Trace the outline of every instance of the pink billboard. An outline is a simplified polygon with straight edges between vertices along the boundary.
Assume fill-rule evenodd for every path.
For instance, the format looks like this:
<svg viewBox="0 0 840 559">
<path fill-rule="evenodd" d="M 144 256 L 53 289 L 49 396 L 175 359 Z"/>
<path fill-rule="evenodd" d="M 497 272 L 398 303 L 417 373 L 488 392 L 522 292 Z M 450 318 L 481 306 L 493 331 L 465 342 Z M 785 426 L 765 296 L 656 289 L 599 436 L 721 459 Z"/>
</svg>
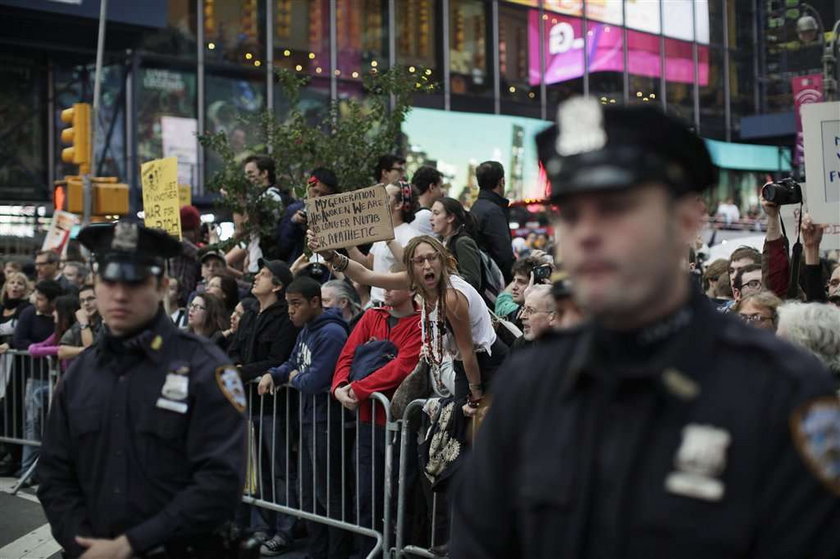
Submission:
<svg viewBox="0 0 840 559">
<path fill-rule="evenodd" d="M 584 42 L 582 19 L 553 14 L 545 22 L 545 83 L 550 84 L 582 77 L 584 73 L 584 45 L 588 51 L 589 72 L 622 72 L 624 68 L 623 44 L 624 36 L 622 27 L 610 24 L 590 22 L 587 37 Z M 663 77 L 660 56 L 660 36 L 628 29 L 628 69 L 630 74 L 658 78 Z M 695 76 L 691 42 L 666 39 L 664 76 L 667 81 L 689 83 L 694 83 Z M 529 16 L 529 83 L 538 86 L 541 80 L 539 27 L 540 19 L 538 10 L 531 10 Z M 709 77 L 708 46 L 698 45 L 698 71 L 699 85 L 707 86 Z"/>
</svg>

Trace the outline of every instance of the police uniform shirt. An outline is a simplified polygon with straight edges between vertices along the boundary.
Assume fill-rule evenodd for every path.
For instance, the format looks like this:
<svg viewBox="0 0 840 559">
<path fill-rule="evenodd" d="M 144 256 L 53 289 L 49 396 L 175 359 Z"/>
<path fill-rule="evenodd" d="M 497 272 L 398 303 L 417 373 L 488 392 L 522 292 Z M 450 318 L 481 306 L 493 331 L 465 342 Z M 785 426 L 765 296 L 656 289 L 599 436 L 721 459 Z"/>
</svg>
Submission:
<svg viewBox="0 0 840 559">
<path fill-rule="evenodd" d="M 611 558 L 840 557 L 840 413 L 829 374 L 815 358 L 766 333 L 718 313 L 696 293 L 690 303 L 669 319 L 640 334 L 652 339 L 626 348 L 607 348 L 602 343 L 616 340 L 591 324 L 514 355 L 497 379 L 492 406 L 478 434 L 473 453 L 460 470 L 454 506 L 450 556 L 459 558 L 510 558 L 607 557 Z"/>
<path fill-rule="evenodd" d="M 126 340 L 104 335 L 97 344 L 80 355 L 58 384 L 54 395 L 39 461 L 39 495 L 56 539 L 71 556 L 84 552 L 73 539 L 76 535 L 113 539 L 125 533 L 136 555 L 173 541 L 181 542 L 208 534 L 232 517 L 241 497 L 246 461 L 245 400 L 238 374 L 225 356 L 214 344 L 177 330 L 161 309 L 148 329 Z"/>
</svg>

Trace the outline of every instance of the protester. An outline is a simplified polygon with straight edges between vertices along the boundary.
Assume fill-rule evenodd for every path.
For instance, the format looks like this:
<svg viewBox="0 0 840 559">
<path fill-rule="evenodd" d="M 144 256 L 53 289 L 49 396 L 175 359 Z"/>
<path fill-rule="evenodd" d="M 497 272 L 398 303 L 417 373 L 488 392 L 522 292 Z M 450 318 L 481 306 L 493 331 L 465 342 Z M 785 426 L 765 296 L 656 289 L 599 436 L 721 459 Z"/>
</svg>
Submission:
<svg viewBox="0 0 840 559">
<path fill-rule="evenodd" d="M 196 290 L 201 267 L 199 259 L 199 252 L 201 221 L 198 209 L 190 205 L 180 207 L 181 229 L 182 236 L 181 243 L 181 250 L 179 255 L 169 260 L 169 273 L 173 279 L 177 279 L 178 285 L 177 298 L 178 304 L 172 308 L 184 307 L 188 301 L 188 296 Z"/>
<path fill-rule="evenodd" d="M 439 241 L 429 236 L 420 236 L 412 239 L 405 248 L 403 258 L 404 272 L 374 272 L 334 251 L 326 251 L 323 255 L 334 269 L 361 283 L 378 286 L 384 289 L 408 289 L 414 286 L 422 300 L 423 328 L 430 345 L 430 359 L 439 362 L 449 355 L 454 357 L 456 400 L 467 403 L 463 408 L 465 413 L 473 415 L 482 399 L 495 371 L 507 355 L 507 347 L 497 338 L 486 307 L 478 292 L 456 273 L 457 267 L 453 257 Z M 317 252 L 318 247 L 316 238 L 310 235 L 310 246 Z"/>
<path fill-rule="evenodd" d="M 571 283 L 568 279 L 562 279 L 555 282 L 552 286 L 552 292 L 555 302 L 557 319 L 556 317 L 556 330 L 568 330 L 576 327 L 584 321 L 584 317 L 583 312 L 574 299 Z"/>
<path fill-rule="evenodd" d="M 537 136 L 537 148 L 551 185 L 551 202 L 560 208 L 555 225 L 564 267 L 574 284 L 574 297 L 589 317 L 585 325 L 513 355 L 497 377 L 491 405 L 457 479 L 450 556 L 461 558 L 558 557 L 828 557 L 840 550 L 840 533 L 824 529 L 840 522 L 836 460 L 840 445 L 836 435 L 840 408 L 830 376 L 817 359 L 737 321 L 720 315 L 691 284 L 685 270 L 685 253 L 702 223 L 696 197 L 717 184 L 717 171 L 705 143 L 679 120 L 650 105 L 603 106 L 594 98 L 573 98 L 559 106 L 556 124 Z"/>
<path fill-rule="evenodd" d="M 403 179 L 406 171 L 405 163 L 406 159 L 398 155 L 390 154 L 385 154 L 380 157 L 373 172 L 373 175 L 375 183 L 384 185 L 393 184 Z"/>
<path fill-rule="evenodd" d="M 528 287 L 525 292 L 521 317 L 523 336 L 516 341 L 513 348 L 519 349 L 526 346 L 546 333 L 558 328 L 558 318 L 557 308 L 552 291 L 552 286 L 540 284 Z"/>
<path fill-rule="evenodd" d="M 304 251 L 305 235 L 307 224 L 307 219 L 304 200 L 298 200 L 288 205 L 278 226 L 278 245 L 280 249 L 278 253 L 278 258 L 290 264 L 296 261 Z M 334 194 L 340 192 L 337 176 L 332 170 L 324 167 L 319 167 L 312 170 L 307 181 L 307 198 L 311 199 Z"/>
<path fill-rule="evenodd" d="M 803 348 L 817 356 L 829 369 L 833 373 L 835 381 L 840 389 L 840 308 L 820 303 L 788 302 L 778 308 L 778 336 L 794 344 Z"/>
<path fill-rule="evenodd" d="M 415 218 L 412 224 L 421 234 L 428 235 L 432 235 L 433 231 L 431 223 L 432 213 L 431 209 L 434 202 L 440 199 L 444 196 L 442 189 L 443 179 L 442 173 L 435 168 L 430 166 L 422 166 L 412 175 L 411 184 L 417 197 L 419 208 L 415 214 Z"/>
<path fill-rule="evenodd" d="M 274 393 L 274 388 L 287 383 L 302 394 L 301 413 L 301 496 L 303 509 L 336 519 L 344 518 L 346 510 L 342 501 L 341 481 L 342 415 L 339 409 L 329 409 L 334 403 L 328 393 L 338 358 L 347 338 L 347 325 L 337 309 L 324 309 L 321 299 L 321 284 L 310 278 L 297 278 L 287 286 L 285 294 L 291 321 L 300 330 L 292 353 L 287 361 L 278 367 L 271 368 L 259 382 L 259 394 Z M 307 524 L 308 554 L 312 559 L 340 558 L 349 556 L 351 542 L 348 532 L 309 520 Z"/>
<path fill-rule="evenodd" d="M 220 298 L 223 303 L 224 311 L 224 321 L 228 322 L 233 311 L 239 301 L 239 288 L 236 280 L 227 275 L 214 275 L 208 280 L 206 288 L 206 292 Z"/>
<path fill-rule="evenodd" d="M 505 187 L 504 168 L 498 161 L 485 161 L 476 168 L 476 177 L 480 190 L 478 197 L 471 209 L 471 213 L 476 219 L 480 240 L 479 245 L 488 252 L 489 256 L 496 262 L 504 277 L 505 283 L 512 282 L 513 254 L 509 221 L 509 201 L 504 197 Z"/>
<path fill-rule="evenodd" d="M 0 315 L 0 352 L 7 350 L 11 343 L 22 312 L 31 305 L 29 299 L 31 288 L 30 283 L 24 274 L 20 272 L 11 271 L 7 275 L 0 293 L 0 303 L 3 309 Z"/>
<path fill-rule="evenodd" d="M 98 309 L 94 285 L 86 284 L 79 290 L 79 299 L 80 307 L 75 314 L 75 320 L 67 331 L 59 339 L 58 358 L 68 362 L 79 355 L 86 348 L 91 346 L 98 336 L 102 326 L 102 321 Z"/>
<path fill-rule="evenodd" d="M 66 284 L 66 279 L 59 273 L 59 264 L 60 260 L 58 254 L 52 251 L 38 251 L 35 256 L 35 267 L 38 281 L 49 280 L 55 280 L 61 283 L 63 279 Z"/>
<path fill-rule="evenodd" d="M 746 295 L 736 302 L 732 310 L 743 320 L 752 325 L 759 328 L 768 330 L 775 332 L 778 325 L 778 310 L 783 301 L 770 291 L 757 291 Z"/>
<path fill-rule="evenodd" d="M 201 337 L 208 339 L 219 346 L 222 350 L 226 350 L 227 342 L 223 332 L 230 324 L 221 298 L 213 294 L 207 292 L 200 295 L 196 295 L 188 306 L 188 326 L 187 331 Z"/>
<path fill-rule="evenodd" d="M 495 302 L 495 313 L 499 316 L 511 321 L 518 327 L 522 328 L 522 322 L 520 314 L 524 301 L 526 289 L 533 285 L 546 284 L 551 284 L 550 278 L 553 271 L 553 265 L 548 257 L 539 252 L 532 252 L 531 256 L 516 261 L 512 267 L 513 280 L 509 283 L 504 292 L 500 293 Z"/>
<path fill-rule="evenodd" d="M 727 272 L 728 266 L 728 260 L 720 258 L 714 261 L 707 266 L 703 274 L 703 290 L 706 296 L 711 299 L 715 299 L 716 295 L 715 294 L 719 280 Z"/>
<path fill-rule="evenodd" d="M 170 317 L 174 325 L 179 329 L 185 331 L 187 327 L 187 312 L 186 305 L 182 304 L 180 294 L 182 291 L 180 288 L 180 283 L 178 279 L 174 277 L 170 279 L 167 291 L 167 307 L 169 311 Z"/>
<path fill-rule="evenodd" d="M 89 268 L 80 262 L 72 261 L 67 261 L 62 268 L 62 275 L 67 281 L 71 289 L 80 289 L 84 284 L 90 272 Z M 64 291 L 68 291 L 66 287 Z"/>
<path fill-rule="evenodd" d="M 734 280 L 739 270 L 744 267 L 751 264 L 761 266 L 763 262 L 762 254 L 754 248 L 747 246 L 740 246 L 730 255 L 728 269 L 727 271 L 730 279 L 730 285 L 734 292 Z"/>
<path fill-rule="evenodd" d="M 239 324 L 240 335 L 236 335 L 227 352 L 245 382 L 257 379 L 269 369 L 289 360 L 299 330 L 290 320 L 284 289 L 292 282 L 292 274 L 287 264 L 278 260 L 259 260 L 260 269 L 254 279 L 252 293 L 258 303 L 258 308 L 243 314 Z M 286 453 L 270 453 L 273 447 L 286 448 L 286 425 L 276 425 L 272 418 L 286 418 L 285 400 L 278 399 L 277 406 L 259 406 L 259 395 L 252 385 L 249 400 L 256 407 L 251 414 L 255 430 L 260 438 L 261 451 L 260 474 L 264 480 L 255 496 L 268 500 L 280 498 L 275 501 L 293 507 L 297 506 L 297 488 L 289 482 L 295 477 L 296 460 L 287 461 Z M 265 540 L 261 547 L 261 554 L 268 556 L 278 555 L 286 551 L 293 540 L 294 517 L 254 507 L 248 522 L 256 531 L 264 534 Z M 288 444 L 296 437 L 292 431 Z M 288 470 L 290 479 L 288 484 L 285 476 Z M 287 488 L 289 497 L 286 502 Z"/>
<path fill-rule="evenodd" d="M 256 299 L 249 297 L 240 301 L 236 306 L 231 314 L 230 319 L 229 328 L 222 333 L 226 340 L 226 347 L 233 347 L 237 342 L 239 336 L 243 333 L 239 328 L 242 316 L 247 312 L 256 312 L 258 305 Z"/>
<path fill-rule="evenodd" d="M 461 203 L 452 198 L 445 197 L 433 202 L 431 220 L 432 230 L 455 258 L 459 275 L 480 293 L 482 289 L 482 281 L 481 258 L 480 250 L 474 239 L 477 235 L 475 220 L 473 216 L 465 211 Z"/>
<path fill-rule="evenodd" d="M 295 203 L 291 193 L 278 187 L 276 183 L 276 166 L 273 159 L 266 155 L 251 155 L 244 160 L 244 174 L 259 192 L 259 200 L 269 203 L 260 204 L 257 215 L 243 216 L 244 221 L 250 222 L 254 227 L 249 237 L 246 260 L 248 264 L 245 271 L 249 273 L 257 273 L 259 258 L 289 260 L 288 253 L 291 247 L 284 238 L 283 230 L 289 220 L 288 208 Z M 271 233 L 260 234 L 260 229 L 276 224 Z"/>
<path fill-rule="evenodd" d="M 345 321 L 353 328 L 354 320 L 362 311 L 362 307 L 358 295 L 350 283 L 344 280 L 330 280 L 322 285 L 321 290 L 321 295 L 322 303 L 325 308 L 334 308 L 338 309 Z"/>
<path fill-rule="evenodd" d="M 732 286 L 734 298 L 736 303 L 748 295 L 759 292 L 764 289 L 762 274 L 762 266 L 757 264 L 749 264 L 740 268 L 736 273 L 735 277 L 732 281 Z"/>
<path fill-rule="evenodd" d="M 394 240 L 390 243 L 398 246 L 397 250 L 407 245 L 411 239 L 417 237 L 421 234 L 411 226 L 416 209 L 416 205 L 410 185 L 401 181 L 399 184 L 387 184 L 386 189 L 389 196 L 389 201 L 394 232 Z M 376 241 L 372 246 L 369 253 L 365 255 L 356 247 L 349 248 L 347 252 L 351 259 L 378 273 L 388 273 L 397 262 L 397 258 L 386 241 Z M 384 295 L 384 289 L 372 284 L 370 297 L 375 305 L 382 303 Z"/>
<path fill-rule="evenodd" d="M 734 303 L 734 296 L 732 292 L 731 281 L 728 273 L 726 272 L 719 276 L 714 295 L 713 302 L 718 305 L 717 310 L 724 312 L 728 312 Z"/>
<path fill-rule="evenodd" d="M 359 526 L 382 530 L 381 522 L 374 520 L 372 505 L 383 502 L 384 483 L 372 484 L 371 475 L 376 479 L 385 481 L 385 444 L 385 413 L 382 406 L 374 405 L 370 397 L 375 391 L 389 398 L 418 363 L 422 340 L 420 314 L 414 304 L 412 291 L 386 289 L 384 297 L 385 307 L 367 310 L 349 336 L 338 359 L 332 381 L 331 390 L 336 400 L 349 411 L 359 410 L 359 425 L 357 439 L 356 474 L 360 484 L 356 489 L 356 499 L 359 504 Z M 360 353 L 367 343 L 388 340 L 394 345 L 381 351 L 393 351 L 393 358 L 373 370 L 358 370 L 365 361 Z M 374 547 L 370 538 L 358 537 L 357 557 L 366 557 Z"/>
<path fill-rule="evenodd" d="M 80 309 L 79 299 L 74 295 L 60 295 L 55 300 L 52 314 L 54 325 L 54 330 L 47 338 L 40 342 L 33 343 L 28 346 L 27 350 L 30 355 L 37 358 L 52 356 L 58 356 L 60 345 L 60 341 L 76 322 L 77 318 L 77 313 Z M 62 371 L 67 368 L 68 361 L 63 360 L 61 364 Z M 46 385 L 49 379 L 43 379 Z M 39 433 L 41 429 L 36 429 Z"/>
<path fill-rule="evenodd" d="M 26 350 L 30 345 L 47 339 L 54 332 L 54 321 L 52 315 L 56 298 L 63 294 L 63 290 L 57 281 L 51 279 L 37 281 L 34 290 L 34 304 L 24 309 L 21 313 L 14 334 L 11 347 L 15 349 Z"/>
</svg>

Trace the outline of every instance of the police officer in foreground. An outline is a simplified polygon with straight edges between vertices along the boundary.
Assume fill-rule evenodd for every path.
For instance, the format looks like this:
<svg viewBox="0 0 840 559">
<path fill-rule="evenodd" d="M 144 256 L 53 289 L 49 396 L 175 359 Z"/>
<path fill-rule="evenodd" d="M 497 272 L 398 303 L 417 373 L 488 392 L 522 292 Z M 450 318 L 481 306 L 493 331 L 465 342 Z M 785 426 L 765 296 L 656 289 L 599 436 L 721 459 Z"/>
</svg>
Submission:
<svg viewBox="0 0 840 559">
<path fill-rule="evenodd" d="M 219 529 L 232 518 L 241 497 L 246 464 L 245 394 L 238 374 L 215 344 L 176 329 L 160 305 L 167 295 L 168 279 L 164 272 L 164 259 L 178 255 L 181 245 L 166 233 L 129 222 L 86 227 L 79 234 L 79 241 L 94 253 L 98 262 L 96 288 L 99 310 L 106 325 L 103 337 L 78 357 L 61 379 L 54 394 L 40 457 L 38 495 L 57 541 L 64 547 L 66 556 L 122 558 L 139 556 L 179 558 L 236 556 L 223 551 L 228 544 Z"/>
<path fill-rule="evenodd" d="M 557 124 L 538 136 L 539 155 L 550 177 L 553 201 L 558 204 L 559 251 L 574 284 L 574 298 L 591 318 L 584 325 L 513 357 L 493 382 L 493 402 L 468 461 L 462 466 L 455 497 L 450 558 L 602 558 L 840 557 L 840 412 L 829 374 L 816 359 L 767 333 L 720 314 L 690 286 L 683 262 L 702 220 L 695 195 L 716 183 L 716 171 L 702 141 L 681 124 L 652 107 L 604 108 L 594 100 L 574 99 L 560 107 Z"/>
</svg>

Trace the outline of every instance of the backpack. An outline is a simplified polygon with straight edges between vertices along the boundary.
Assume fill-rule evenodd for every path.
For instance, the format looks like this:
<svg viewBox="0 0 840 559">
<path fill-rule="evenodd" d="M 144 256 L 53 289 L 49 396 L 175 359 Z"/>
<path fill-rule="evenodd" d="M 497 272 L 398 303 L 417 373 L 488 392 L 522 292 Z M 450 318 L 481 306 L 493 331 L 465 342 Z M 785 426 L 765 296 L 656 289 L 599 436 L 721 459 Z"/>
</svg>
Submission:
<svg viewBox="0 0 840 559">
<path fill-rule="evenodd" d="M 490 309 L 494 309 L 496 299 L 501 292 L 505 289 L 504 278 L 500 269 L 496 263 L 483 249 L 479 248 L 480 259 L 481 263 L 481 284 L 479 293 L 485 301 Z"/>
</svg>

